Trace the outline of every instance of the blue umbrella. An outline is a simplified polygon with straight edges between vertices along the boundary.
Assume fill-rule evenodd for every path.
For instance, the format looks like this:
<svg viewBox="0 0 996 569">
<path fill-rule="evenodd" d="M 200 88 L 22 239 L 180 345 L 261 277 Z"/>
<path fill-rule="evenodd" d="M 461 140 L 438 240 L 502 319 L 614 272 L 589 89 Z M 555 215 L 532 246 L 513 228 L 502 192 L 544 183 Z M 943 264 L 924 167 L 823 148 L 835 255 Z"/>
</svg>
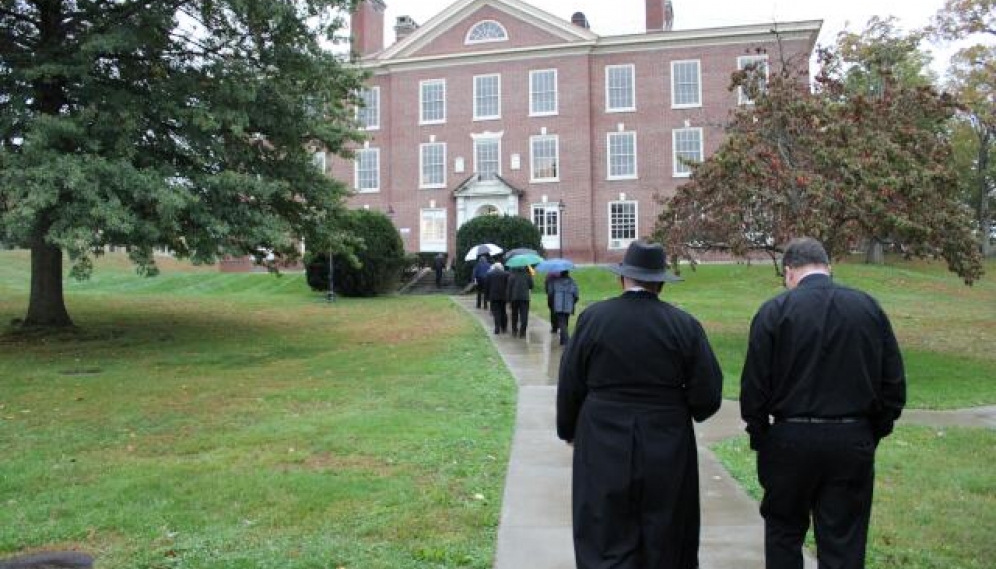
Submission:
<svg viewBox="0 0 996 569">
<path fill-rule="evenodd" d="M 567 259 L 559 258 L 545 260 L 536 265 L 535 269 L 540 272 L 552 273 L 556 273 L 573 269 L 575 266 L 573 262 Z"/>
</svg>

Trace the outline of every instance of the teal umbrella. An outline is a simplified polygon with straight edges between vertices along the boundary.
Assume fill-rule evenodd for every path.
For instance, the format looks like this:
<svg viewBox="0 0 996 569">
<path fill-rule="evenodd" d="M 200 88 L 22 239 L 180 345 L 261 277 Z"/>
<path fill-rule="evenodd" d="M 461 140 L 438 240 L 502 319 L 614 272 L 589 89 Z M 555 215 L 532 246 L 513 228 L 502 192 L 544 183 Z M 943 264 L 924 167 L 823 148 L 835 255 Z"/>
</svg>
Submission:
<svg viewBox="0 0 996 569">
<path fill-rule="evenodd" d="M 543 261 L 543 258 L 538 255 L 529 253 L 522 253 L 524 254 L 519 254 L 512 257 L 506 261 L 505 266 L 512 268 L 524 267 L 537 264 Z"/>
</svg>

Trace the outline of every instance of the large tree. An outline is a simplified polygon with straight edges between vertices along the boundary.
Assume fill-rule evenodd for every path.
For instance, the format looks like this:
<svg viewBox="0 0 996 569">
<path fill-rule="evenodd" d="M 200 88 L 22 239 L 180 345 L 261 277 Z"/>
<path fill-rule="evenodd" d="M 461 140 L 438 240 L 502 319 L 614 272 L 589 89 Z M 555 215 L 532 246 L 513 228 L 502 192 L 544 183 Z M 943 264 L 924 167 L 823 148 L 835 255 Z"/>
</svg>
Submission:
<svg viewBox="0 0 996 569">
<path fill-rule="evenodd" d="M 980 247 L 985 255 L 992 254 L 990 232 L 993 225 L 993 203 L 996 198 L 996 166 L 993 155 L 996 144 L 996 46 L 991 45 L 996 36 L 996 0 L 948 0 L 937 14 L 929 31 L 939 40 L 961 40 L 972 37 L 988 38 L 988 45 L 980 42 L 961 49 L 952 57 L 947 86 L 959 99 L 962 105 L 958 120 L 974 134 L 969 143 L 974 155 L 967 168 L 961 168 L 963 184 L 968 188 L 968 199 L 974 210 L 979 231 Z"/>
<path fill-rule="evenodd" d="M 790 64 L 774 71 L 766 83 L 759 83 L 749 69 L 734 75 L 732 88 L 747 88 L 755 104 L 735 110 L 724 143 L 712 156 L 694 167 L 692 177 L 665 204 L 654 234 L 670 248 L 673 259 L 694 259 L 698 250 L 717 249 L 740 255 L 763 250 L 774 259 L 791 237 L 809 235 L 824 241 L 832 257 L 840 258 L 869 237 L 897 242 L 911 256 L 942 256 L 950 268 L 970 284 L 982 274 L 981 261 L 972 239 L 970 214 L 958 198 L 945 126 L 955 110 L 954 101 L 929 86 L 907 85 L 883 75 L 887 85 L 873 94 L 855 93 L 848 84 L 841 59 L 833 49 L 820 50 L 820 69 L 812 91 Z"/>
<path fill-rule="evenodd" d="M 269 249 L 293 256 L 295 239 L 319 224 L 327 226 L 342 210 L 344 187 L 314 168 L 312 151 L 318 149 L 341 153 L 358 136 L 350 109 L 363 77 L 329 49 L 353 0 L 4 0 L 0 5 L 0 240 L 31 248 L 31 291 L 25 326 L 71 326 L 62 295 L 63 255 L 68 254 L 75 277 L 85 277 L 92 268 L 92 258 L 109 245 L 125 245 L 141 273 L 155 274 L 154 248 L 163 247 L 197 262 L 212 262 L 222 255 L 258 254 Z"/>
</svg>

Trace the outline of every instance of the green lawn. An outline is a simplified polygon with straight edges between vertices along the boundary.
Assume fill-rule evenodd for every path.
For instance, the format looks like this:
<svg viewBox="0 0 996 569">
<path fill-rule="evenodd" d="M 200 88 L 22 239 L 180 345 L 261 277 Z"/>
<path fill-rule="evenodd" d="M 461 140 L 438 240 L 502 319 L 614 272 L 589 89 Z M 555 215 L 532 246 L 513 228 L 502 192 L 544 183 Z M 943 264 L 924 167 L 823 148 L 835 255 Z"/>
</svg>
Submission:
<svg viewBox="0 0 996 569">
<path fill-rule="evenodd" d="M 0 344 L 0 555 L 39 548 L 81 548 L 98 555 L 101 569 L 320 567 L 357 569 L 491 567 L 514 414 L 515 384 L 474 319 L 442 297 L 340 299 L 332 305 L 306 289 L 302 275 L 220 274 L 215 267 L 196 268 L 164 259 L 161 277 L 138 278 L 119 254 L 100 259 L 93 280 L 67 283 L 67 304 L 80 330 L 47 338 L 6 333 Z M 984 561 L 993 558 L 993 431 L 949 430 L 942 438 L 933 431 L 903 428 L 882 447 L 872 557 L 879 568 L 983 567 L 956 562 L 959 548 Z M 872 291 L 890 313 L 907 356 L 912 406 L 947 407 L 996 402 L 993 378 L 996 292 L 991 276 L 969 289 L 934 263 L 882 267 L 838 266 L 838 279 Z M 666 288 L 664 296 L 695 314 L 705 324 L 727 374 L 727 396 L 735 396 L 749 319 L 761 302 L 782 289 L 769 265 L 712 265 L 685 272 L 686 282 Z M 29 277 L 25 252 L 0 251 L 0 323 L 11 322 L 25 314 Z M 576 270 L 584 304 L 618 294 L 611 274 L 600 268 Z M 751 468 L 751 455 L 741 449 L 730 456 Z M 546 304 L 538 297 L 533 309 L 542 315 Z"/>
<path fill-rule="evenodd" d="M 923 427 L 901 426 L 880 444 L 876 459 L 876 484 L 867 560 L 869 569 L 989 569 L 996 558 L 996 471 L 992 467 L 996 452 L 996 431 L 989 429 L 951 428 L 942 429 Z M 713 446 L 724 465 L 755 499 L 760 499 L 761 491 L 756 479 L 755 454 L 749 450 L 746 437 L 738 437 Z"/>
<path fill-rule="evenodd" d="M 79 547 L 98 555 L 101 569 L 306 567 L 357 568 L 491 567 L 514 413 L 515 384 L 477 325 L 446 298 L 341 299 L 331 306 L 305 288 L 302 275 L 219 274 L 215 268 L 195 270 L 165 261 L 165 274 L 152 280 L 131 275 L 119 258 L 103 259 L 92 281 L 68 285 L 67 305 L 81 332 L 44 339 L 7 334 L 0 344 L 0 553 L 42 548 Z M 26 305 L 26 262 L 22 252 L 0 252 L 0 322 L 22 316 Z"/>
<path fill-rule="evenodd" d="M 840 263 L 834 266 L 835 281 L 867 291 L 878 299 L 890 317 L 904 355 L 907 371 L 909 406 L 919 408 L 953 408 L 996 403 L 996 348 L 996 262 L 991 260 L 986 264 L 987 273 L 980 282 L 969 288 L 939 262 L 893 262 L 886 266 L 871 266 L 858 263 Z M 770 263 L 755 263 L 750 265 L 701 265 L 694 271 L 686 267 L 682 272 L 683 282 L 665 286 L 662 298 L 685 309 L 703 322 L 725 374 L 724 396 L 735 399 L 739 393 L 739 376 L 746 350 L 746 339 L 751 318 L 764 301 L 784 290 Z M 620 294 L 615 274 L 601 268 L 583 268 L 572 272 L 581 292 L 581 309 L 594 302 Z M 533 304 L 546 311 L 540 286 Z"/>
</svg>

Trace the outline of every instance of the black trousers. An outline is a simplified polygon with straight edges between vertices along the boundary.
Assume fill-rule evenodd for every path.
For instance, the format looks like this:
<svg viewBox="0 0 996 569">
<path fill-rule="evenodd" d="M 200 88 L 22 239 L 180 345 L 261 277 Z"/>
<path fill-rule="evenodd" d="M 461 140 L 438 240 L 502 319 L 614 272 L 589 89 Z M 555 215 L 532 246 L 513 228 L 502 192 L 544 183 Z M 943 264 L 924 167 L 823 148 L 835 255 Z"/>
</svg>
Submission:
<svg viewBox="0 0 996 569">
<path fill-rule="evenodd" d="M 767 569 L 803 569 L 802 545 L 812 517 L 816 543 L 819 569 L 863 569 L 873 494 L 875 441 L 869 422 L 863 421 L 857 423 L 831 424 L 775 423 L 762 441 L 758 454 L 758 478 L 764 490 L 760 511 L 765 521 L 765 556 Z"/>
<path fill-rule="evenodd" d="M 569 339 L 569 320 L 571 315 L 568 313 L 555 313 L 557 323 L 556 327 L 559 332 L 559 341 L 560 345 L 566 345 Z"/>
<path fill-rule="evenodd" d="M 488 293 L 479 283 L 476 288 L 476 307 L 481 308 L 488 309 L 489 304 L 488 299 Z"/>
<path fill-rule="evenodd" d="M 512 330 L 524 333 L 528 324 L 528 320 L 530 301 L 526 300 L 515 300 L 510 301 L 511 323 Z"/>
<path fill-rule="evenodd" d="M 506 301 L 502 300 L 490 300 L 490 308 L 493 316 L 495 328 L 495 333 L 502 332 L 506 332 L 508 327 L 508 315 L 506 309 Z"/>
</svg>

